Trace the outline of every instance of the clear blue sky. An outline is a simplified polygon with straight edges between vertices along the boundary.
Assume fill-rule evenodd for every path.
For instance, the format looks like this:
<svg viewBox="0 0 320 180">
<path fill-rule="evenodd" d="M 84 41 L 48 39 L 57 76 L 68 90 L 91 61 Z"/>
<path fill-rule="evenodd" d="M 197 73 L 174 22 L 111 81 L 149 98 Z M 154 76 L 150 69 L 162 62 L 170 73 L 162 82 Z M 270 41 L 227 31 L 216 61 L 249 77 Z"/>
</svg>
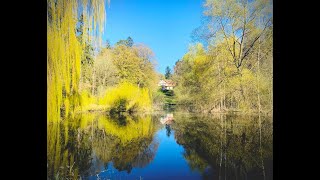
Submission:
<svg viewBox="0 0 320 180">
<path fill-rule="evenodd" d="M 196 27 L 200 26 L 200 22 L 203 9 L 203 0 L 110 0 L 110 8 L 107 8 L 107 22 L 105 34 L 103 38 L 104 40 L 109 39 L 112 46 L 121 39 L 125 39 L 129 36 L 133 38 L 134 42 L 145 44 L 152 49 L 155 54 L 158 64 L 156 70 L 161 73 L 164 73 L 166 66 L 173 68 L 175 62 L 185 54 L 191 41 L 191 33 Z"/>
</svg>

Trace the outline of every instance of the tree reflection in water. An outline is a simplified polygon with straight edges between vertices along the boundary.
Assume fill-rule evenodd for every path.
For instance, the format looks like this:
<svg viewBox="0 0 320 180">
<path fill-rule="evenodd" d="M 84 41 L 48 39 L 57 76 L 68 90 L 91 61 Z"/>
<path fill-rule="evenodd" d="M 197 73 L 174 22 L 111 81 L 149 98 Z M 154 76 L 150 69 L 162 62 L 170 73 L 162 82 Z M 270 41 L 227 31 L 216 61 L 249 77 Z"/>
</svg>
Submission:
<svg viewBox="0 0 320 180">
<path fill-rule="evenodd" d="M 112 162 L 114 167 L 120 171 L 126 170 L 129 174 L 134 167 L 143 167 L 150 163 L 154 157 L 158 147 L 158 142 L 152 139 L 156 131 L 154 121 L 151 120 L 151 116 L 138 116 L 134 117 L 130 116 L 112 117 L 87 113 L 73 119 L 64 120 L 63 123 L 54 123 L 48 124 L 48 134 L 47 139 L 48 147 L 47 151 L 48 163 L 48 179 L 73 179 L 84 178 L 89 176 L 93 176 L 99 173 L 104 169 Z"/>
<path fill-rule="evenodd" d="M 160 118 L 161 125 L 162 124 L 164 124 L 166 129 L 166 133 L 167 137 L 170 137 L 171 133 L 171 125 L 174 121 L 173 115 L 171 112 L 170 114 L 166 114 L 166 116 Z"/>
<path fill-rule="evenodd" d="M 175 115 L 176 123 L 171 126 L 175 133 L 175 138 L 178 144 L 182 145 L 185 149 L 184 156 L 192 170 L 201 172 L 203 179 L 272 179 L 272 121 L 270 117 L 262 117 L 260 122 L 256 116 L 248 116 L 220 115 L 214 117 L 193 117 L 179 116 Z"/>
<path fill-rule="evenodd" d="M 144 169 L 152 161 L 156 161 L 155 155 L 158 151 L 159 139 L 163 131 L 167 137 L 174 136 L 175 141 L 169 139 L 160 139 L 164 142 L 160 156 L 165 157 L 174 150 L 169 152 L 165 148 L 172 148 L 183 147 L 183 157 L 176 159 L 178 164 L 187 164 L 185 171 L 191 174 L 190 169 L 197 174 L 193 177 L 200 177 L 204 179 L 272 179 L 272 117 L 228 115 L 205 116 L 186 114 L 168 114 L 162 117 L 154 115 L 134 116 L 108 116 L 104 114 L 89 113 L 80 115 L 72 119 L 67 119 L 59 123 L 48 123 L 47 151 L 48 179 L 85 179 L 91 176 L 106 176 L 110 179 L 118 174 L 103 174 L 107 172 L 122 171 L 127 174 L 137 175 L 132 170 L 136 168 Z M 161 163 L 168 163 L 162 158 L 153 163 L 144 175 L 151 176 L 148 170 L 154 171 L 167 170 Z M 171 170 L 173 174 L 183 166 Z M 156 138 L 156 132 L 163 128 L 159 133 Z M 181 154 L 169 154 L 178 157 Z"/>
<path fill-rule="evenodd" d="M 168 124 L 165 125 L 166 130 L 166 134 L 169 138 L 171 134 L 171 126 Z"/>
</svg>

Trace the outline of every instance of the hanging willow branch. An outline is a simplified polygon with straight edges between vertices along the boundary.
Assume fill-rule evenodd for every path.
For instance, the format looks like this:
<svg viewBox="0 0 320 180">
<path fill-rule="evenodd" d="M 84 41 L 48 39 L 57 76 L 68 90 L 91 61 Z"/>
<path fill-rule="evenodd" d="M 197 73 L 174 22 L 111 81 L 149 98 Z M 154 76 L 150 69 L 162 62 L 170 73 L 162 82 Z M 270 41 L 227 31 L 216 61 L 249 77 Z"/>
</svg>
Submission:
<svg viewBox="0 0 320 180">
<path fill-rule="evenodd" d="M 47 121 L 59 121 L 61 114 L 61 108 L 64 109 L 65 115 L 67 116 L 71 110 L 78 106 L 80 103 L 78 96 L 78 89 L 81 66 L 81 55 L 82 57 L 86 41 L 81 41 L 81 43 L 77 37 L 77 20 L 81 13 L 83 14 L 84 22 L 83 31 L 81 39 L 88 38 L 93 42 L 97 42 L 96 45 L 101 45 L 101 38 L 104 30 L 106 19 L 105 0 L 47 0 L 47 115 Z"/>
</svg>

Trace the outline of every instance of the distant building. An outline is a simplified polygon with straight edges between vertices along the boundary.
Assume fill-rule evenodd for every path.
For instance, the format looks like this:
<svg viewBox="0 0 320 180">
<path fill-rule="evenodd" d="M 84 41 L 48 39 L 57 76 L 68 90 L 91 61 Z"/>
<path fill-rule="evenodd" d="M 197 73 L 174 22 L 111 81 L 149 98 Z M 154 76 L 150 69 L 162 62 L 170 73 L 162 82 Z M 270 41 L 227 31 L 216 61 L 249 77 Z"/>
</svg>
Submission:
<svg viewBox="0 0 320 180">
<path fill-rule="evenodd" d="M 168 114 L 164 117 L 160 118 L 160 122 L 163 124 L 172 124 L 173 120 L 174 122 L 173 114 Z"/>
<path fill-rule="evenodd" d="M 174 88 L 176 84 L 171 80 L 160 80 L 158 84 L 158 86 L 161 86 L 162 88 L 162 90 L 173 90 L 173 88 Z"/>
</svg>

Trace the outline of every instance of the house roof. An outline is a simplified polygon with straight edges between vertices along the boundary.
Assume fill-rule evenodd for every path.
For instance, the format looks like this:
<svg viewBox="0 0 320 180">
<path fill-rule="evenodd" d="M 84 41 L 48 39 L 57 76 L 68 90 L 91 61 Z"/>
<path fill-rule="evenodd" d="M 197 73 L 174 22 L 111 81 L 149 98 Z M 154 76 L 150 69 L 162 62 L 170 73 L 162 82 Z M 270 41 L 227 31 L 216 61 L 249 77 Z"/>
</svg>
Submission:
<svg viewBox="0 0 320 180">
<path fill-rule="evenodd" d="M 171 80 L 164 80 L 160 80 L 160 83 L 162 81 L 166 84 L 163 85 L 168 86 L 174 86 L 177 84 Z"/>
</svg>

